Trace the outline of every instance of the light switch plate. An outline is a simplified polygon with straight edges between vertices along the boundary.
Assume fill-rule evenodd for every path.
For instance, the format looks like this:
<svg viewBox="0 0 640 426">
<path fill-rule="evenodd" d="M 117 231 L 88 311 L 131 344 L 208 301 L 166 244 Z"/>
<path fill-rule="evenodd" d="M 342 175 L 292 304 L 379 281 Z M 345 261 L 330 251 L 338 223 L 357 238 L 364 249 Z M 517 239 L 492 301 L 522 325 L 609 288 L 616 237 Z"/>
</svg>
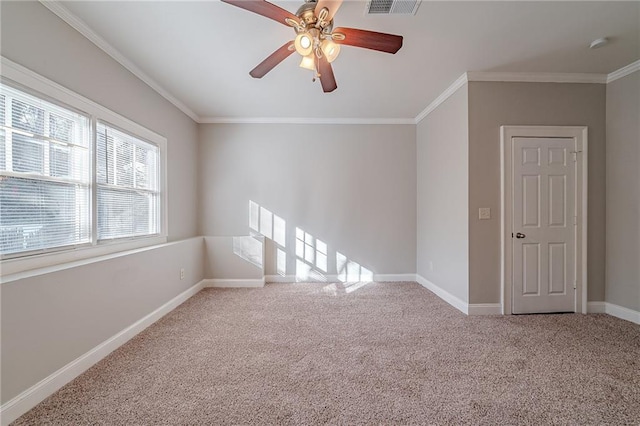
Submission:
<svg viewBox="0 0 640 426">
<path fill-rule="evenodd" d="M 491 213 L 490 208 L 479 208 L 479 219 L 482 220 L 490 219 L 491 217 Z"/>
</svg>

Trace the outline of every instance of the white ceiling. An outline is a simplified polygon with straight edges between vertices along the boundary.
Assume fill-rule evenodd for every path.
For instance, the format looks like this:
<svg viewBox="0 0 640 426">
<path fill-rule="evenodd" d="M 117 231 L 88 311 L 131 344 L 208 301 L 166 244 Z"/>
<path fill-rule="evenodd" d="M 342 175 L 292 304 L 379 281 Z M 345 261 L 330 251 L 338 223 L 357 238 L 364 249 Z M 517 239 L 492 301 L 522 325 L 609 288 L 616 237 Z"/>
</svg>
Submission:
<svg viewBox="0 0 640 426">
<path fill-rule="evenodd" d="M 412 119 L 465 71 L 595 73 L 609 73 L 640 59 L 640 2 L 482 2 L 441 2 L 423 1 L 416 16 L 372 16 L 364 14 L 365 1 L 346 0 L 334 19 L 334 26 L 352 27 L 404 35 L 404 45 L 396 55 L 344 46 L 338 59 L 333 63 L 338 89 L 329 95 L 322 92 L 319 82 L 311 83 L 312 73 L 298 67 L 299 57 L 294 53 L 262 79 L 253 79 L 247 73 L 267 56 L 295 35 L 292 29 L 271 20 L 218 1 L 179 1 L 114 2 L 76 1 L 59 3 L 119 53 L 122 57 L 203 120 L 222 117 L 236 119 L 263 117 L 274 118 L 318 117 Z M 608 46 L 593 50 L 587 48 L 591 41 L 604 35 L 612 40 Z M 294 14 L 301 1 L 272 1 Z"/>
</svg>

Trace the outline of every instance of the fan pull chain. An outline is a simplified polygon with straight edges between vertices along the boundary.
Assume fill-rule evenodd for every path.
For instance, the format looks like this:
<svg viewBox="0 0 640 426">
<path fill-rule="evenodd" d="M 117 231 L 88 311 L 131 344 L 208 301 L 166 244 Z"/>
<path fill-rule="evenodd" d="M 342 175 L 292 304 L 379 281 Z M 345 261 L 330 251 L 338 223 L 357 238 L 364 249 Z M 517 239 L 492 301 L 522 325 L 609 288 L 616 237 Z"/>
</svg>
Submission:
<svg viewBox="0 0 640 426">
<path fill-rule="evenodd" d="M 312 78 L 312 82 L 315 82 L 319 77 L 320 79 L 321 75 L 319 72 L 319 58 L 316 52 L 317 61 L 314 61 L 315 67 L 314 77 Z"/>
</svg>

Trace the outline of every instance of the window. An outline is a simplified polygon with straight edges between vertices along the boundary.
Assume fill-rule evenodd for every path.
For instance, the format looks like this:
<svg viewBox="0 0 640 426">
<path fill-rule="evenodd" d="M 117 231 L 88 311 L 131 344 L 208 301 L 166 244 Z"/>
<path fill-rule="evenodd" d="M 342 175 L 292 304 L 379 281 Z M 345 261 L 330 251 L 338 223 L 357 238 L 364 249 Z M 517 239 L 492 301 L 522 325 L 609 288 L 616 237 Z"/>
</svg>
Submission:
<svg viewBox="0 0 640 426">
<path fill-rule="evenodd" d="M 159 228 L 158 215 L 159 209 L 158 160 L 159 152 L 158 147 L 122 132 L 103 123 L 99 122 L 97 126 L 97 157 L 96 161 L 97 179 L 98 240 L 157 234 Z"/>
<path fill-rule="evenodd" d="M 0 250 L 3 255 L 31 252 L 54 248 L 90 243 L 90 129 L 88 117 L 19 91 L 4 86 L 0 98 L 0 118 L 2 125 L 0 129 Z"/>
<path fill-rule="evenodd" d="M 61 261 L 75 260 L 118 250 L 114 249 L 96 251 L 103 243 L 137 241 L 144 237 L 158 237 L 166 242 L 166 218 L 163 213 L 165 206 L 161 180 L 165 139 L 80 96 L 38 77 L 33 83 L 47 95 L 34 95 L 3 79 L 0 88 L 0 252 L 2 259 L 27 262 L 35 254 L 49 254 L 60 257 Z M 60 262 L 32 262 L 34 266 L 13 268 L 10 273 Z M 163 241 L 146 238 L 149 242 L 130 244 L 132 248 Z M 84 255 L 69 249 L 92 248 Z M 57 104 L 58 98 L 63 99 L 72 106 Z M 74 256 L 62 257 L 63 251 Z M 122 243 L 120 250 L 128 248 Z"/>
</svg>

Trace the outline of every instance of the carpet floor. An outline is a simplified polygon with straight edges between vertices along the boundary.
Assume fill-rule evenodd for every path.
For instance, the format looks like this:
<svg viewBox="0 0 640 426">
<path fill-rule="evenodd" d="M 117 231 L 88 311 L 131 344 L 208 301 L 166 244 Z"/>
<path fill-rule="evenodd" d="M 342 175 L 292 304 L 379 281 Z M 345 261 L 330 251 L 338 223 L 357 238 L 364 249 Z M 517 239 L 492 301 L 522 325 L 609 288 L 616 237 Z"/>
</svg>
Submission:
<svg viewBox="0 0 640 426">
<path fill-rule="evenodd" d="M 269 284 L 261 289 L 205 289 L 18 419 L 14 424 L 109 425 L 308 424 L 526 424 L 537 425 L 640 424 L 640 326 L 606 315 L 550 315 L 466 317 L 416 283 L 371 283 L 366 285 L 316 284 Z"/>
</svg>

